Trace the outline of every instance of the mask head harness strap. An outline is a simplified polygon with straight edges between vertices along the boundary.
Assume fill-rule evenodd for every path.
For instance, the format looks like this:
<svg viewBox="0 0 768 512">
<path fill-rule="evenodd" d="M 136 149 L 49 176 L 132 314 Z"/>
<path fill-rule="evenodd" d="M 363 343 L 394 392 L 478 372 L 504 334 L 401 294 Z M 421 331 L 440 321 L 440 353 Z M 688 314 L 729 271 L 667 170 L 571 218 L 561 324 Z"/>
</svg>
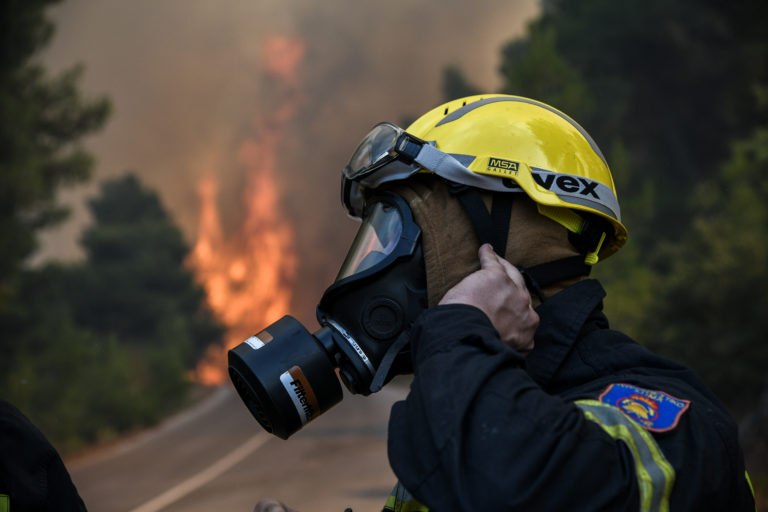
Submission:
<svg viewBox="0 0 768 512">
<path fill-rule="evenodd" d="M 452 194 L 459 200 L 469 217 L 481 245 L 485 243 L 491 244 L 497 254 L 504 258 L 506 249 L 513 199 L 510 193 L 494 193 L 492 203 L 491 212 L 489 213 L 478 190 L 472 187 L 445 180 Z"/>
</svg>

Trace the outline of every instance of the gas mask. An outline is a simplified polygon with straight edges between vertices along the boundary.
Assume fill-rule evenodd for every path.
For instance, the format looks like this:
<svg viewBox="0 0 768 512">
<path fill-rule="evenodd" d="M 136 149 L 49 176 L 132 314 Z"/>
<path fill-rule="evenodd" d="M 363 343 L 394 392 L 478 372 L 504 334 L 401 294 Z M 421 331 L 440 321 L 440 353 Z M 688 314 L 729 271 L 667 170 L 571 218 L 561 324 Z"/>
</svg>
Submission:
<svg viewBox="0 0 768 512">
<path fill-rule="evenodd" d="M 380 192 L 366 200 L 361 225 L 335 281 L 324 293 L 317 308 L 317 318 L 321 328 L 312 334 L 292 316 L 285 316 L 231 350 L 228 355 L 229 375 L 240 397 L 263 428 L 281 438 L 286 439 L 342 399 L 341 380 L 351 393 L 366 395 L 377 391 L 394 376 L 412 372 L 408 339 L 409 328 L 427 305 L 426 278 L 420 238 L 421 231 L 414 221 L 407 202 L 393 192 Z"/>
</svg>

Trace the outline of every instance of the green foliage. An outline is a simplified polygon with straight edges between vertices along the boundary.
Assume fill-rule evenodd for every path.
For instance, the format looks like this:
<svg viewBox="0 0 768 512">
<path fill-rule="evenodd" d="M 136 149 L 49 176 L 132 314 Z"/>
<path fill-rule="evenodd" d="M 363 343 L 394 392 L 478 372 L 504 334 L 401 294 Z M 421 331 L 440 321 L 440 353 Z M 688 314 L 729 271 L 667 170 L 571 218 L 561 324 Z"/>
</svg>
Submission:
<svg viewBox="0 0 768 512">
<path fill-rule="evenodd" d="M 190 384 L 186 375 L 206 345 L 217 341 L 222 332 L 205 305 L 204 294 L 183 264 L 188 248 L 155 193 L 144 188 L 133 175 L 104 183 L 101 196 L 90 202 L 94 223 L 82 237 L 87 261 L 69 266 L 51 265 L 38 269 L 24 269 L 24 260 L 34 252 L 37 231 L 61 221 L 68 212 L 55 201 L 58 189 L 88 180 L 94 159 L 80 146 L 83 137 L 101 128 L 110 109 L 107 99 L 85 100 L 77 88 L 83 69 L 77 66 L 53 78 L 33 59 L 52 37 L 53 28 L 44 11 L 54 0 L 8 0 L 0 4 L 0 241 L 0 394 L 31 418 L 60 450 L 68 451 L 136 426 L 150 424 L 184 401 Z"/>
<path fill-rule="evenodd" d="M 581 119 L 585 115 L 592 112 L 593 101 L 588 95 L 585 83 L 577 69 L 568 63 L 559 52 L 556 46 L 556 34 L 553 28 L 548 27 L 538 30 L 532 27 L 528 38 L 510 42 L 502 50 L 502 62 L 500 71 L 504 79 L 504 92 L 518 94 L 543 100 L 567 113 L 577 119 Z"/>
<path fill-rule="evenodd" d="M 193 274 L 183 266 L 188 249 L 178 228 L 174 225 L 163 207 L 157 194 L 143 187 L 133 174 L 103 183 L 100 196 L 89 203 L 95 223 L 84 234 L 82 241 L 88 263 L 72 274 L 69 288 L 76 321 L 103 335 L 118 335 L 123 342 L 146 347 L 170 344 L 186 348 L 178 354 L 185 368 L 193 365 L 204 349 L 222 334 L 206 305 L 203 289 L 194 282 Z"/>
<path fill-rule="evenodd" d="M 768 80 L 768 48 L 764 27 L 768 6 L 765 2 L 680 1 L 620 2 L 593 0 L 578 2 L 555 0 L 547 2 L 544 14 L 532 23 L 525 38 L 509 44 L 502 53 L 503 92 L 533 96 L 564 110 L 580 122 L 604 149 L 622 145 L 629 167 L 618 188 L 624 211 L 633 212 L 633 197 L 655 190 L 652 210 L 643 209 L 643 215 L 632 218 L 631 237 L 641 248 L 641 261 L 656 265 L 656 240 L 683 237 L 694 213 L 686 198 L 691 188 L 717 174 L 720 163 L 728 157 L 731 140 L 746 137 L 760 120 L 753 103 L 752 86 Z"/>
<path fill-rule="evenodd" d="M 157 335 L 169 337 L 152 346 L 139 348 L 127 343 L 116 334 L 105 335 L 73 321 L 71 291 L 78 284 L 73 277 L 81 274 L 81 266 L 50 265 L 37 271 L 24 273 L 22 291 L 29 299 L 22 313 L 15 320 L 12 364 L 3 369 L 3 396 L 16 405 L 64 452 L 75 450 L 86 444 L 106 439 L 130 428 L 155 422 L 166 412 L 184 402 L 189 383 L 184 377 L 186 368 L 182 362 L 189 351 L 187 340 L 180 336 L 179 319 L 170 319 Z"/>
<path fill-rule="evenodd" d="M 34 61 L 34 55 L 49 41 L 54 29 L 44 15 L 44 9 L 51 1 L 15 1 L 3 2 L 0 18 L 0 30 L 3 40 L 0 52 L 0 238 L 3 242 L 3 249 L 0 253 L 0 307 L 14 292 L 14 275 L 24 261 L 35 249 L 35 235 L 38 230 L 61 221 L 68 211 L 55 201 L 55 193 L 60 187 L 82 182 L 88 178 L 92 167 L 92 157 L 77 144 L 81 138 L 103 126 L 109 111 L 109 103 L 105 98 L 84 100 L 76 87 L 83 69 L 76 67 L 56 77 L 49 77 L 43 68 Z"/>
<path fill-rule="evenodd" d="M 669 267 L 665 274 L 664 287 L 658 290 L 660 295 L 649 312 L 650 323 L 647 328 L 657 334 L 649 340 L 659 349 L 690 364 L 731 406 L 741 411 L 757 401 L 761 393 L 768 389 L 768 345 L 764 342 L 768 329 L 768 296 L 765 292 L 768 286 L 768 205 L 765 201 L 768 184 L 768 128 L 758 128 L 751 138 L 734 144 L 733 156 L 716 178 L 699 188 L 695 203 L 699 212 L 693 223 L 685 244 L 668 245 L 665 250 Z"/>
<path fill-rule="evenodd" d="M 100 196 L 90 202 L 95 222 L 83 235 L 87 261 L 69 265 L 49 265 L 38 270 L 24 272 L 19 280 L 21 301 L 0 315 L 0 324 L 4 326 L 4 357 L 0 363 L 4 396 L 28 415 L 61 450 L 68 451 L 134 427 L 153 423 L 169 411 L 185 403 L 190 384 L 186 376 L 206 346 L 219 340 L 222 331 L 205 304 L 203 292 L 184 265 L 187 248 L 156 194 L 142 186 L 135 176 L 129 175 L 103 183 Z"/>
<path fill-rule="evenodd" d="M 64 452 L 80 448 L 83 444 L 108 438 L 116 432 L 155 419 L 148 416 L 146 407 L 142 410 L 143 390 L 134 384 L 136 365 L 129 352 L 113 338 L 102 338 L 73 324 L 64 303 L 42 301 L 39 305 L 44 311 L 30 310 L 29 323 L 25 325 L 23 336 L 16 337 L 17 346 L 11 367 L 5 373 L 3 395 L 24 411 L 41 430 Z M 34 293 L 34 288 L 41 285 L 39 277 L 53 278 L 59 271 L 52 268 L 31 277 L 24 290 Z"/>
</svg>

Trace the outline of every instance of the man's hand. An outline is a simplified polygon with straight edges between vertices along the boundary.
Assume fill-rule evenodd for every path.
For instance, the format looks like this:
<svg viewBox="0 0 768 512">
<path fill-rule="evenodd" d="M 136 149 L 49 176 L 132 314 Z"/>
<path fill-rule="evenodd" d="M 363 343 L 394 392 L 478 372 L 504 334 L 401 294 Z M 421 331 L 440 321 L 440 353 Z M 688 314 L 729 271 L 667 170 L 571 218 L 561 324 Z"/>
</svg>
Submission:
<svg viewBox="0 0 768 512">
<path fill-rule="evenodd" d="M 534 345 L 534 334 L 539 322 L 539 317 L 532 307 L 531 298 L 521 274 L 512 264 L 497 255 L 489 244 L 484 244 L 478 251 L 481 269 L 467 276 L 447 292 L 439 304 L 468 304 L 476 307 L 484 312 L 498 332 L 502 341 L 525 355 L 532 350 Z"/>
</svg>

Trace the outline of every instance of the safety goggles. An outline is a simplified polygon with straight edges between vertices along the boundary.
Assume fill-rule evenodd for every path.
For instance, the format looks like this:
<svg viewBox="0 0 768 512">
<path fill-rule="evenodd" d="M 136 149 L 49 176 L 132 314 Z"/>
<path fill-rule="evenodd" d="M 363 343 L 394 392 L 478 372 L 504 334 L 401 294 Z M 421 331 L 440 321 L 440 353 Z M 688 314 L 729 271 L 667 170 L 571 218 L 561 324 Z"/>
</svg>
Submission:
<svg viewBox="0 0 768 512">
<path fill-rule="evenodd" d="M 474 173 L 467 167 L 476 158 L 471 155 L 448 154 L 436 148 L 434 144 L 417 138 L 394 124 L 385 122 L 377 125 L 366 135 L 355 151 L 342 173 L 341 200 L 348 213 L 355 218 L 361 218 L 365 202 L 362 188 L 376 188 L 386 182 L 402 180 L 422 170 L 431 172 L 451 181 L 472 187 L 495 191 L 509 192 L 510 188 L 502 183 L 498 178 Z"/>
<path fill-rule="evenodd" d="M 387 192 L 375 195 L 366 205 L 362 223 L 336 279 L 337 283 L 347 277 L 373 273 L 387 266 L 399 257 L 412 254 L 419 238 L 421 231 L 413 219 L 412 214 L 405 200 L 396 194 Z"/>
</svg>

